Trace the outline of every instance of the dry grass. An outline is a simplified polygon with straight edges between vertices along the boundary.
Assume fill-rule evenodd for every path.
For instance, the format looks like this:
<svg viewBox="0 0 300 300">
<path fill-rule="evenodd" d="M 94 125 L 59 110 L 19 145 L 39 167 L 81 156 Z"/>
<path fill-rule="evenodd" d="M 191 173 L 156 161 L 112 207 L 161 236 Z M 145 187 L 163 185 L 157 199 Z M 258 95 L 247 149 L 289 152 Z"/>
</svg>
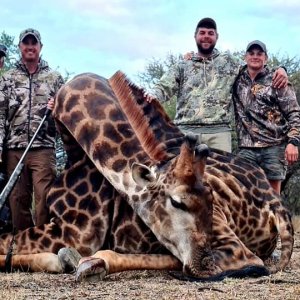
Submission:
<svg viewBox="0 0 300 300">
<path fill-rule="evenodd" d="M 261 300 L 280 299 L 293 300 L 300 299 L 300 216 L 294 219 L 296 235 L 294 251 L 290 265 L 287 271 L 278 273 L 267 277 L 239 279 L 227 279 L 221 282 L 203 283 L 184 282 L 175 279 L 166 272 L 152 271 L 125 272 L 108 276 L 103 281 L 94 283 L 74 283 L 74 275 L 68 275 L 64 274 L 58 275 L 42 273 L 25 273 L 1 274 L 0 279 L 0 299 L 75 299 L 148 299 L 159 299 L 168 300 L 187 299 L 191 300 L 214 299 Z"/>
</svg>

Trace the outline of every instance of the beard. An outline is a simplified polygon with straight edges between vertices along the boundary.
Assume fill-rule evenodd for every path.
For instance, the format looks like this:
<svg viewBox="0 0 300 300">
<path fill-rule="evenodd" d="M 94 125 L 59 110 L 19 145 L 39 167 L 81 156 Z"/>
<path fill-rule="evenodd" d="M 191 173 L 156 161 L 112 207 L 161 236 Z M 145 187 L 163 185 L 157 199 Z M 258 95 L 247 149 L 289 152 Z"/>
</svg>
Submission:
<svg viewBox="0 0 300 300">
<path fill-rule="evenodd" d="M 208 48 L 204 48 L 200 45 L 202 44 L 197 44 L 198 52 L 204 54 L 204 55 L 208 55 L 212 54 L 213 50 L 215 46 L 216 45 L 212 45 Z"/>
</svg>

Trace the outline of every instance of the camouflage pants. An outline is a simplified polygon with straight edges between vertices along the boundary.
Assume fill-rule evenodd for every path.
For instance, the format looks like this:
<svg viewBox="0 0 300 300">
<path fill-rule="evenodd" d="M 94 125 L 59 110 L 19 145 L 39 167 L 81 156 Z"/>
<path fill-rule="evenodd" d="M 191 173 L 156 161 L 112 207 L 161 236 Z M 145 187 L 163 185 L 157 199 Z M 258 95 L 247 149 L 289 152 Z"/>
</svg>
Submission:
<svg viewBox="0 0 300 300">
<path fill-rule="evenodd" d="M 33 149 L 28 152 L 23 163 L 25 164 L 19 179 L 18 180 L 10 195 L 9 200 L 12 216 L 13 226 L 18 230 L 22 230 L 35 225 L 39 226 L 48 222 L 49 218 L 48 208 L 46 204 L 46 196 L 55 178 L 56 173 L 55 168 L 55 154 L 53 149 Z M 23 149 L 21 150 L 7 150 L 7 174 L 10 176 L 18 163 L 24 151 Z M 35 209 L 35 217 L 34 219 L 31 212 L 33 195 L 34 193 Z"/>
</svg>

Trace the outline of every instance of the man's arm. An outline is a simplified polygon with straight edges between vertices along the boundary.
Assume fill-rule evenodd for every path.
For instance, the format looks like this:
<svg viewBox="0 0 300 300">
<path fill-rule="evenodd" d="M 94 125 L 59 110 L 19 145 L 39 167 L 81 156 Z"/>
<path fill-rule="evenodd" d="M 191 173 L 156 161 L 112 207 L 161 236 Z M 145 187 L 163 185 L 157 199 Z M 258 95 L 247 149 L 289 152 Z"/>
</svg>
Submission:
<svg viewBox="0 0 300 300">
<path fill-rule="evenodd" d="M 279 67 L 279 68 L 275 70 L 272 80 L 272 86 L 277 89 L 284 88 L 288 85 L 288 78 L 286 70 L 282 67 Z"/>
<path fill-rule="evenodd" d="M 171 98 L 175 95 L 177 95 L 179 89 L 180 83 L 180 70 L 178 65 L 177 65 L 173 67 L 172 67 L 168 72 L 164 74 L 148 95 L 146 97 L 147 101 L 150 102 L 154 99 L 156 99 L 162 103 L 171 100 Z"/>
<path fill-rule="evenodd" d="M 289 84 L 287 87 L 278 91 L 279 96 L 278 98 L 278 102 L 281 109 L 290 126 L 290 128 L 287 134 L 288 142 L 285 152 L 285 157 L 288 163 L 288 164 L 292 164 L 297 161 L 299 157 L 299 153 L 298 146 L 300 146 L 300 108 L 296 98 L 295 92 L 292 86 Z"/>
<path fill-rule="evenodd" d="M 4 141 L 6 134 L 6 122 L 8 110 L 7 93 L 7 88 L 5 83 L 5 79 L 2 77 L 1 76 L 0 83 L 0 164 L 2 161 L 2 154 L 4 145 Z"/>
</svg>

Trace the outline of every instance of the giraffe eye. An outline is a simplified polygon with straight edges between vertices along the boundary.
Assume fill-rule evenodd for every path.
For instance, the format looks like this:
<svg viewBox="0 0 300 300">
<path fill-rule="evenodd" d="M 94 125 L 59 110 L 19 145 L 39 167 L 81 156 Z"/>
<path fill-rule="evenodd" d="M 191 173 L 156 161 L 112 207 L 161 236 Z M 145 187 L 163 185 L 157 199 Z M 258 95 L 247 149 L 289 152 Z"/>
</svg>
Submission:
<svg viewBox="0 0 300 300">
<path fill-rule="evenodd" d="M 187 207 L 184 203 L 180 202 L 179 202 L 175 200 L 171 197 L 170 196 L 170 200 L 173 207 L 184 211 L 187 211 Z"/>
</svg>

